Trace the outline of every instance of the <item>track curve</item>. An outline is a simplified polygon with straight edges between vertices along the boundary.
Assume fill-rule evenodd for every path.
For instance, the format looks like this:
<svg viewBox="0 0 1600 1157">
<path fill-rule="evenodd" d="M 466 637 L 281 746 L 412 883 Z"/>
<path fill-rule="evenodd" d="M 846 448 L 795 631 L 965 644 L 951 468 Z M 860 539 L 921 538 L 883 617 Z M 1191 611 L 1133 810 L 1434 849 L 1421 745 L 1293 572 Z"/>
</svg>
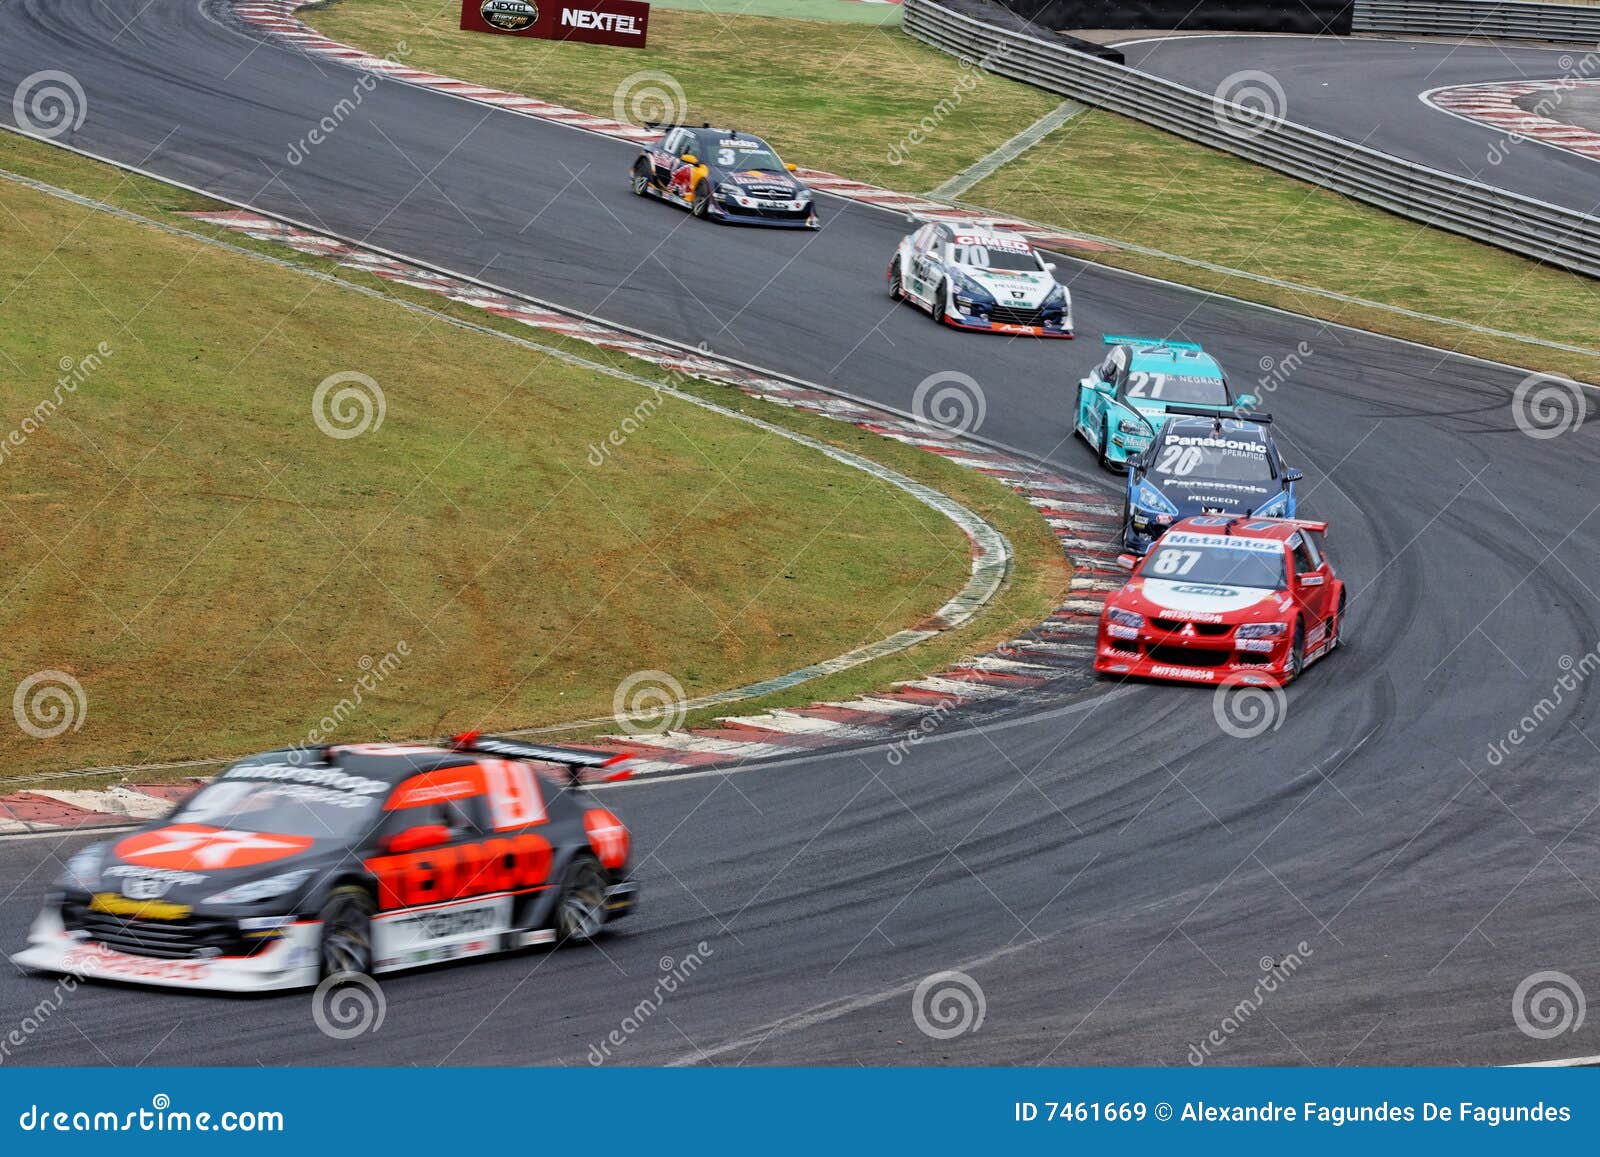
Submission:
<svg viewBox="0 0 1600 1157">
<path fill-rule="evenodd" d="M 1513 143 L 1509 133 L 1456 118 L 1423 102 L 1421 94 L 1440 87 L 1499 81 L 1552 81 L 1574 74 L 1582 49 L 1514 46 L 1480 40 L 1452 41 L 1444 38 L 1384 39 L 1369 37 L 1222 34 L 1168 37 L 1131 35 L 1119 44 L 1130 66 L 1205 92 L 1215 92 L 1231 78 L 1249 69 L 1267 73 L 1283 91 L 1282 107 L 1273 110 L 1287 120 L 1384 151 L 1398 157 L 1591 215 L 1600 210 L 1600 161 L 1530 141 Z"/>
<path fill-rule="evenodd" d="M 316 1031 L 303 996 L 242 1001 L 86 986 L 17 1059 L 37 1063 L 581 1063 L 616 1030 L 626 1039 L 599 1057 L 610 1062 L 1178 1063 L 1252 992 L 1261 960 L 1306 948 L 1304 969 L 1214 1055 L 1223 1062 L 1490 1062 L 1600 1051 L 1591 1040 L 1535 1041 L 1516 1030 L 1507 1006 L 1518 980 L 1542 967 L 1600 980 L 1600 951 L 1589 934 L 1600 884 L 1592 691 L 1584 681 L 1500 763 L 1484 756 L 1554 683 L 1559 655 L 1581 656 L 1600 642 L 1592 575 L 1600 538 L 1587 485 L 1600 460 L 1594 422 L 1552 440 L 1521 434 L 1509 404 L 1522 373 L 1062 259 L 1085 335 L 1132 330 L 1199 338 L 1246 382 L 1264 357 L 1304 362 L 1269 399 L 1293 458 L 1308 469 L 1306 510 L 1334 520 L 1332 547 L 1353 592 L 1351 645 L 1290 690 L 1281 725 L 1247 741 L 1220 732 L 1208 693 L 1137 685 L 1026 718 L 948 727 L 896 762 L 872 748 L 616 789 L 641 851 L 646 900 L 636 921 L 598 949 L 509 958 L 384 981 L 390 1012 L 379 1034 L 336 1043 Z M 116 20 L 87 25 L 65 0 L 25 0 L 0 7 L 0 92 L 41 68 L 73 72 L 90 104 L 72 145 L 458 271 L 904 408 L 925 375 L 956 368 L 986 386 L 989 435 L 1067 469 L 1094 474 L 1090 456 L 1067 436 L 1071 384 L 1097 353 L 1093 342 L 1039 344 L 952 333 L 885 299 L 879 277 L 903 221 L 863 207 L 832 203 L 822 232 L 807 236 L 709 227 L 626 191 L 627 146 L 385 80 L 297 167 L 284 154 L 355 84 L 355 73 L 240 34 L 185 0 L 106 0 Z M 916 1032 L 908 1002 L 917 979 L 949 967 L 969 970 L 987 994 L 983 1030 L 943 1042 Z M 59 858 L 84 838 L 0 842 L 0 878 L 15 885 L 0 912 L 0 946 L 15 947 Z M 655 1014 L 637 1014 L 661 972 L 705 942 L 704 964 Z M 49 981 L 4 976 L 0 1015 L 19 1016 L 49 991 Z"/>
</svg>

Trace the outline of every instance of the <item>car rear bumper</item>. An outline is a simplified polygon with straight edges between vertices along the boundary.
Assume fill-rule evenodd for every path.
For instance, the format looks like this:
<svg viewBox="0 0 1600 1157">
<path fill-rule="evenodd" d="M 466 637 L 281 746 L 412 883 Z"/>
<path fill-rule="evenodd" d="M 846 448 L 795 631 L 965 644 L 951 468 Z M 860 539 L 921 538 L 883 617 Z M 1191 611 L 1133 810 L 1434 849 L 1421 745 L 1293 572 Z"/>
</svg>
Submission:
<svg viewBox="0 0 1600 1157">
<path fill-rule="evenodd" d="M 10 957 L 17 966 L 37 971 L 168 987 L 225 992 L 260 992 L 308 987 L 317 983 L 320 924 L 308 922 L 285 927 L 283 936 L 251 956 L 175 959 L 141 956 L 116 950 L 67 932 L 54 906 L 43 910 L 32 926 L 27 947 Z"/>
</svg>

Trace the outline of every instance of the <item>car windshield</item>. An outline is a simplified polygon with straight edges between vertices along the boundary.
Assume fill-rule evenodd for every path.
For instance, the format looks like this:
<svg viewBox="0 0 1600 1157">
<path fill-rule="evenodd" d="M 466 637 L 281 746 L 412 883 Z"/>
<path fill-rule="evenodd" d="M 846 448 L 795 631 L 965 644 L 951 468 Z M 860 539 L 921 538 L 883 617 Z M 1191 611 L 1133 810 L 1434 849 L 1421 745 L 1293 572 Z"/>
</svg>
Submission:
<svg viewBox="0 0 1600 1157">
<path fill-rule="evenodd" d="M 174 815 L 171 822 L 199 824 L 248 832 L 301 835 L 316 838 L 347 838 L 372 828 L 388 790 L 387 784 L 308 767 L 294 769 L 292 778 L 242 778 L 260 770 L 270 774 L 287 765 L 236 769 L 201 790 Z"/>
<path fill-rule="evenodd" d="M 1206 378 L 1136 370 L 1129 373 L 1123 387 L 1123 396 L 1130 399 L 1224 407 L 1231 404 L 1227 388 L 1222 379 Z"/>
<path fill-rule="evenodd" d="M 1265 443 L 1220 437 L 1199 437 L 1172 435 L 1162 441 L 1148 470 L 1158 479 L 1185 481 L 1218 481 L 1244 483 L 1271 483 L 1274 475 Z"/>
<path fill-rule="evenodd" d="M 1255 539 L 1250 547 L 1232 547 L 1163 540 L 1159 540 L 1140 572 L 1142 577 L 1181 581 L 1187 584 L 1235 586 L 1280 590 L 1285 588 L 1285 567 L 1283 550 L 1275 543 Z"/>
<path fill-rule="evenodd" d="M 1037 258 L 1031 251 L 1011 248 L 990 247 L 980 244 L 953 244 L 950 248 L 950 258 L 952 262 L 980 269 L 1003 271 L 1018 271 L 1041 272 L 1041 267 Z"/>
<path fill-rule="evenodd" d="M 736 139 L 723 138 L 707 142 L 707 155 L 699 158 L 702 162 L 733 170 L 783 171 L 785 167 L 775 153 L 762 142 L 742 138 Z"/>
</svg>

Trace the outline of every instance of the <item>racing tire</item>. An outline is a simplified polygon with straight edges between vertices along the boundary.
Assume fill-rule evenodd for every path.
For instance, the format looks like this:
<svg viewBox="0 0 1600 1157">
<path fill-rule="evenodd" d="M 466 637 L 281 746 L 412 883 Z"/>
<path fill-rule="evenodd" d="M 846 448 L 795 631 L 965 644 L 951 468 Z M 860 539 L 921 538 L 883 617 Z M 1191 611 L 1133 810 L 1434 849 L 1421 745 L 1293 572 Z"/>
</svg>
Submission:
<svg viewBox="0 0 1600 1157">
<path fill-rule="evenodd" d="M 653 168 L 646 159 L 640 158 L 635 164 L 632 174 L 632 189 L 635 194 L 642 197 L 647 195 L 653 179 Z"/>
<path fill-rule="evenodd" d="M 1346 591 L 1341 591 L 1336 611 L 1328 625 L 1329 641 L 1325 655 L 1337 649 L 1342 641 L 1342 631 L 1346 607 Z"/>
<path fill-rule="evenodd" d="M 901 271 L 901 263 L 898 256 L 892 260 L 888 273 L 888 292 L 891 300 L 898 302 L 905 300 Z"/>
<path fill-rule="evenodd" d="M 558 944 L 590 941 L 600 932 L 606 921 L 606 880 L 597 861 L 592 856 L 579 855 L 567 868 L 556 903 L 554 921 Z"/>
<path fill-rule="evenodd" d="M 1133 532 L 1131 502 L 1126 492 L 1124 498 L 1124 509 L 1122 519 L 1122 545 L 1125 551 L 1131 551 L 1135 549 L 1132 542 Z"/>
<path fill-rule="evenodd" d="M 1108 452 L 1111 438 L 1109 423 L 1109 418 L 1102 418 L 1101 441 L 1097 451 L 1098 463 L 1104 470 L 1116 470 L 1114 463 L 1110 460 Z"/>
<path fill-rule="evenodd" d="M 371 922 L 377 908 L 372 894 L 367 888 L 357 885 L 346 885 L 332 889 L 318 917 L 323 925 L 319 947 L 319 975 L 324 978 L 344 974 L 370 975 L 373 963 Z"/>
<path fill-rule="evenodd" d="M 691 210 L 694 217 L 701 219 L 708 219 L 711 200 L 711 190 L 708 182 L 703 178 L 696 185 L 694 189 Z"/>
<path fill-rule="evenodd" d="M 930 313 L 936 322 L 942 325 L 952 324 L 948 321 L 949 300 L 948 281 L 942 279 L 936 289 L 930 307 Z"/>
<path fill-rule="evenodd" d="M 1297 678 L 1303 673 L 1305 665 L 1305 626 L 1303 620 L 1297 620 L 1292 641 L 1288 667 L 1286 673 L 1285 682 L 1291 682 Z"/>
</svg>

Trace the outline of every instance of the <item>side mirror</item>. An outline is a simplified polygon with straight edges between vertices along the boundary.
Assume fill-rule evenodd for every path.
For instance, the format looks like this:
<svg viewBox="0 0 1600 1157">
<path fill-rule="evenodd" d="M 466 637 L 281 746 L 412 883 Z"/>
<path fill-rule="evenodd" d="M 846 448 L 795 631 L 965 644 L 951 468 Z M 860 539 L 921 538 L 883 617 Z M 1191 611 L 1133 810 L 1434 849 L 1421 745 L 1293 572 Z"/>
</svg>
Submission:
<svg viewBox="0 0 1600 1157">
<path fill-rule="evenodd" d="M 437 846 L 447 843 L 450 837 L 449 829 L 443 824 L 427 824 L 413 827 L 391 835 L 384 842 L 384 850 L 389 853 L 396 854 L 414 851 Z"/>
<path fill-rule="evenodd" d="M 785 168 L 788 172 L 793 173 L 797 172 L 797 165 L 790 163 L 786 163 Z"/>
<path fill-rule="evenodd" d="M 1136 474 L 1144 472 L 1146 468 L 1146 462 L 1144 452 L 1136 452 L 1129 455 L 1125 461 L 1131 472 Z"/>
<path fill-rule="evenodd" d="M 1131 553 L 1122 553 L 1117 556 L 1116 563 L 1120 567 L 1131 572 L 1137 565 L 1139 560 L 1138 557 Z"/>
<path fill-rule="evenodd" d="M 1057 269 L 1057 264 L 1052 262 L 1046 262 L 1044 265 L 1045 270 L 1054 273 Z"/>
<path fill-rule="evenodd" d="M 1287 482 L 1292 483 L 1298 482 L 1302 480 L 1304 476 L 1303 471 L 1297 468 L 1287 468 L 1285 474 L 1285 478 Z"/>
<path fill-rule="evenodd" d="M 1246 409 L 1255 407 L 1259 402 L 1258 396 L 1254 394 L 1245 394 L 1235 397 L 1235 409 Z"/>
<path fill-rule="evenodd" d="M 690 165 L 697 165 L 699 162 L 697 156 L 691 153 L 685 153 L 682 157 L 683 162 Z"/>
</svg>

